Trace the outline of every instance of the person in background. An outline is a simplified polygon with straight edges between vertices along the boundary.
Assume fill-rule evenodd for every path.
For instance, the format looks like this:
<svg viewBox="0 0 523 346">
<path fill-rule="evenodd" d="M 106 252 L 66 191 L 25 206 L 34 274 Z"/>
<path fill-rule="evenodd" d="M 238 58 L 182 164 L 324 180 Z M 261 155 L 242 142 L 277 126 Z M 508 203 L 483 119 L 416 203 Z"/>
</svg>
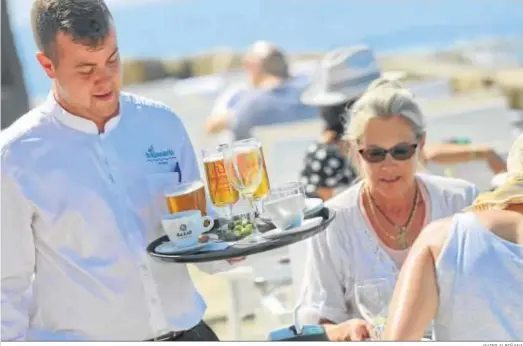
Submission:
<svg viewBox="0 0 523 346">
<path fill-rule="evenodd" d="M 320 63 L 316 76 L 302 94 L 302 103 L 318 107 L 321 119 L 325 122 L 325 126 L 320 138 L 308 148 L 304 161 L 304 166 L 300 173 L 301 181 L 305 184 L 307 197 L 319 197 L 325 201 L 347 188 L 356 180 L 357 176 L 352 165 L 347 157 L 348 143 L 343 139 L 344 125 L 347 112 L 354 103 L 371 83 L 382 75 L 387 79 L 402 78 L 401 74 L 381 72 L 370 48 L 361 44 L 361 46 L 339 48 L 326 54 Z M 495 175 L 504 171 L 506 162 L 492 149 L 483 145 L 466 145 L 454 143 L 431 143 L 424 146 L 421 158 L 425 164 L 432 162 L 438 164 L 456 164 L 474 161 L 485 161 Z"/>
<path fill-rule="evenodd" d="M 428 144 L 425 146 L 423 159 L 425 163 L 432 162 L 439 164 L 455 164 L 474 161 L 483 161 L 487 164 L 494 175 L 506 172 L 506 162 L 495 150 L 486 145 L 447 143 L 438 143 L 436 144 Z"/>
<path fill-rule="evenodd" d="M 475 186 L 463 180 L 416 173 L 417 166 L 425 141 L 425 123 L 421 111 L 412 94 L 397 82 L 381 78 L 372 83 L 364 94 L 352 106 L 347 131 L 352 160 L 362 179 L 340 194 L 326 202 L 326 206 L 336 211 L 336 217 L 325 231 L 308 240 L 308 245 L 305 276 L 298 302 L 305 311 L 317 311 L 329 337 L 332 341 L 362 340 L 369 337 L 370 330 L 355 302 L 354 286 L 367 280 L 383 278 L 394 284 L 398 273 L 412 245 L 427 223 L 453 214 L 471 204 L 478 192 Z"/>
<path fill-rule="evenodd" d="M 300 101 L 300 84 L 295 83 L 289 72 L 288 62 L 284 54 L 274 45 L 266 41 L 257 41 L 249 49 L 244 59 L 244 66 L 248 76 L 249 83 L 253 88 L 245 89 L 239 89 L 229 95 L 224 99 L 220 99 L 220 104 L 226 104 L 219 107 L 220 112 L 215 111 L 207 120 L 206 127 L 206 133 L 215 134 L 227 129 L 231 131 L 235 140 L 245 139 L 252 137 L 251 132 L 253 127 L 313 118 L 318 114 L 316 108 L 303 105 Z"/>
<path fill-rule="evenodd" d="M 523 341 L 523 135 L 520 135 L 509 152 L 507 178 L 494 191 L 481 194 L 469 209 L 428 225 L 414 245 L 401 271 L 389 309 L 383 336 L 384 340 L 420 341 L 426 327 L 434 319 L 434 336 L 436 341 Z"/>
<path fill-rule="evenodd" d="M 319 113 L 325 125 L 323 132 L 319 140 L 314 143 L 309 147 L 304 160 L 304 166 L 300 173 L 302 182 L 305 186 L 307 197 L 318 197 L 325 201 L 331 198 L 338 192 L 348 187 L 358 177 L 348 158 L 348 144 L 343 138 L 345 127 L 345 113 L 352 105 L 365 91 L 372 82 L 382 75 L 372 52 L 367 46 L 353 46 L 355 47 L 340 48 L 326 54 L 319 64 L 319 69 L 311 83 L 304 91 L 301 96 L 302 103 L 320 108 Z"/>
<path fill-rule="evenodd" d="M 150 257 L 145 249 L 150 242 L 165 234 L 152 207 L 162 191 L 149 191 L 148 178 L 156 174 L 173 174 L 173 180 L 181 184 L 201 179 L 196 156 L 186 130 L 179 117 L 164 105 L 135 95 L 121 92 L 121 66 L 115 24 L 108 8 L 103 0 L 34 0 L 31 13 L 33 32 L 39 51 L 36 56 L 43 70 L 52 81 L 52 89 L 44 103 L 28 112 L 0 133 L 1 185 L 1 340 L 48 340 L 137 341 L 149 339 L 162 340 L 219 340 L 202 319 L 207 306 L 193 284 L 186 265 L 161 262 Z M 225 262 L 198 266 L 207 272 L 229 269 L 231 264 Z"/>
</svg>

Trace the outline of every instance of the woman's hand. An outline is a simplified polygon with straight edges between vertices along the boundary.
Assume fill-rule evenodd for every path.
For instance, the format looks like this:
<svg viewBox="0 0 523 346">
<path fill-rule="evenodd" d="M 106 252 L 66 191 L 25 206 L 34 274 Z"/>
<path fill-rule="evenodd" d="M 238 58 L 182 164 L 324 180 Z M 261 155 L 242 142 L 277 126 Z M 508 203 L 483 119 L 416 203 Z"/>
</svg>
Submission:
<svg viewBox="0 0 523 346">
<path fill-rule="evenodd" d="M 330 341 L 362 341 L 370 338 L 370 334 L 372 326 L 365 321 L 360 319 L 352 319 L 344 322 L 340 324 L 330 324 L 324 325 L 327 335 Z"/>
</svg>

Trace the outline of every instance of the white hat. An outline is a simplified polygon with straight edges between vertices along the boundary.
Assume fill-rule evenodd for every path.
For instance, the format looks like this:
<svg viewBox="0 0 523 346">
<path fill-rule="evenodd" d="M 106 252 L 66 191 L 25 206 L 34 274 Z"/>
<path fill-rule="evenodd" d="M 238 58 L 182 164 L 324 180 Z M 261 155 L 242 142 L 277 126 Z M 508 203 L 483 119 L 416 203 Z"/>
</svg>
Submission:
<svg viewBox="0 0 523 346">
<path fill-rule="evenodd" d="M 349 101 L 362 95 L 371 83 L 382 76 L 381 72 L 371 49 L 366 46 L 362 45 L 352 47 L 340 48 L 326 54 L 319 64 L 319 70 L 317 74 L 313 79 L 310 86 L 302 93 L 301 98 L 302 103 L 310 105 L 321 106 L 327 106 L 341 104 Z M 400 78 L 397 75 L 394 79 Z"/>
</svg>

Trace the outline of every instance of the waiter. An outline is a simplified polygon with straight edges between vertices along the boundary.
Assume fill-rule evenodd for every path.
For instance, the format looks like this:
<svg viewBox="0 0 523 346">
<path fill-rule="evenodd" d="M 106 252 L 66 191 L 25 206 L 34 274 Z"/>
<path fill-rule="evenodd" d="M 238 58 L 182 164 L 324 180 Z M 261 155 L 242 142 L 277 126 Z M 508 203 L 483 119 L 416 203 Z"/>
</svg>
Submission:
<svg viewBox="0 0 523 346">
<path fill-rule="evenodd" d="M 149 242 L 162 235 L 158 229 L 158 221 L 151 210 L 152 200 L 147 181 L 152 174 L 177 171 L 176 178 L 182 183 L 200 179 L 199 169 L 190 139 L 180 119 L 166 106 L 137 96 L 121 92 L 121 66 L 116 33 L 112 16 L 103 0 L 35 0 L 32 9 L 32 25 L 39 52 L 35 56 L 52 83 L 52 88 L 46 101 L 25 115 L 0 134 L 1 170 L 1 244 L 2 340 L 217 340 L 216 334 L 201 320 L 207 306 L 195 288 L 185 265 L 161 263 L 150 258 L 145 250 Z M 146 153 L 152 149 L 163 154 L 151 159 Z M 203 265 L 207 272 L 219 269 Z M 230 265 L 223 261 L 224 270 Z"/>
</svg>

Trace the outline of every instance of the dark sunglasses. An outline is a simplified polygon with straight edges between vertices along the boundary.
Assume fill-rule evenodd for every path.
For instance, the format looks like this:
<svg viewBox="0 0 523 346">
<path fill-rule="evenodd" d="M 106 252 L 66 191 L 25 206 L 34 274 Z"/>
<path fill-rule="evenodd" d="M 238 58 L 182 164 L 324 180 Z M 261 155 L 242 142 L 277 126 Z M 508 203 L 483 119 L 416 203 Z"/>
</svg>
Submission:
<svg viewBox="0 0 523 346">
<path fill-rule="evenodd" d="M 378 147 L 373 147 L 366 149 L 360 149 L 359 151 L 360 155 L 364 158 L 364 160 L 370 163 L 378 163 L 384 161 L 389 152 L 394 160 L 400 161 L 404 161 L 408 160 L 415 154 L 418 143 L 411 144 L 405 143 L 400 143 L 389 149 L 386 149 Z"/>
</svg>

